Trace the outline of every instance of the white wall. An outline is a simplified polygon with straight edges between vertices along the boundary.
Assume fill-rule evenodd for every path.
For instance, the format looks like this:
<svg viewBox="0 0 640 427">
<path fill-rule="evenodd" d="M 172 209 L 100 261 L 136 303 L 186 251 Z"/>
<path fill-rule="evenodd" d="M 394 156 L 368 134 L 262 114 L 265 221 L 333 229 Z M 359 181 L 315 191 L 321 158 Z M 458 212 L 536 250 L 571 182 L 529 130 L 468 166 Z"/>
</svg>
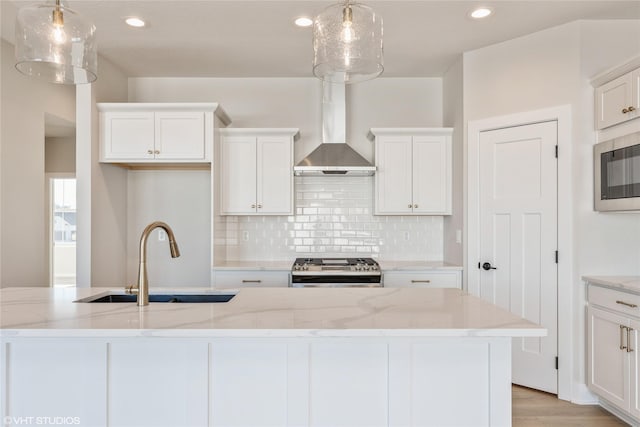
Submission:
<svg viewBox="0 0 640 427">
<path fill-rule="evenodd" d="M 138 253 L 140 236 L 145 226 L 155 221 L 165 221 L 174 232 L 181 254 L 179 258 L 171 259 L 168 240 L 159 241 L 159 230 L 153 231 L 148 241 L 147 265 L 149 281 L 152 287 L 163 286 L 175 286 L 208 287 L 210 282 L 211 224 L 210 203 L 211 185 L 210 172 L 206 170 L 133 170 L 128 172 L 127 261 L 127 282 L 134 284 L 137 279 L 139 257 Z"/>
<path fill-rule="evenodd" d="M 465 126 L 463 120 L 463 108 L 464 104 L 463 95 L 463 61 L 461 56 L 447 71 L 443 79 L 443 90 L 445 95 L 443 101 L 444 127 L 454 127 L 452 139 L 453 148 L 452 153 L 453 180 L 452 185 L 452 215 L 444 217 L 443 239 L 444 253 L 444 261 L 452 264 L 463 265 L 463 244 L 457 242 L 457 233 L 462 234 L 464 214 L 463 192 L 465 179 L 463 155 Z"/>
<path fill-rule="evenodd" d="M 374 161 L 374 144 L 366 138 L 369 128 L 400 127 L 441 127 L 443 123 L 442 105 L 443 101 L 443 89 L 442 78 L 379 78 L 372 80 L 347 86 L 347 141 L 357 151 L 370 161 Z"/>
<path fill-rule="evenodd" d="M 45 137 L 45 173 L 74 173 L 76 166 L 75 162 L 76 156 L 76 144 L 75 137 Z"/>
<path fill-rule="evenodd" d="M 77 90 L 76 151 L 77 198 L 78 210 L 77 273 L 77 285 L 81 287 L 96 286 L 124 286 L 126 275 L 126 246 L 127 232 L 126 227 L 127 171 L 117 166 L 98 163 L 99 153 L 98 128 L 98 114 L 95 106 L 96 102 L 122 102 L 127 100 L 127 79 L 123 72 L 103 58 L 99 56 L 98 80 L 90 85 L 79 85 Z"/>
<path fill-rule="evenodd" d="M 573 355 L 573 382 L 572 399 L 580 401 L 589 396 L 583 395 L 585 379 L 585 317 L 584 313 L 585 291 L 581 276 L 601 274 L 640 275 L 640 214 L 601 214 L 593 212 L 593 194 L 592 147 L 596 139 L 593 123 L 593 89 L 589 83 L 589 74 L 611 67 L 639 53 L 638 45 L 640 24 L 636 21 L 587 21 L 568 24 L 464 54 L 464 122 L 485 118 L 569 104 L 572 109 L 572 125 L 573 139 L 570 151 L 571 161 L 572 190 L 570 204 L 574 206 L 571 213 L 573 232 L 572 253 L 564 259 L 573 257 L 570 283 L 559 283 L 560 287 L 571 286 L 573 298 L 570 318 Z"/>
<path fill-rule="evenodd" d="M 75 122 L 75 90 L 73 86 L 61 86 L 39 81 L 20 74 L 14 67 L 14 50 L 12 45 L 2 39 L 1 44 L 1 88 L 0 99 L 2 114 L 0 120 L 1 147 L 0 166 L 0 194 L 1 202 L 0 207 L 1 259 L 0 286 L 48 286 L 49 278 L 47 252 L 48 241 L 45 230 L 47 214 L 45 196 L 45 132 L 45 114 L 49 113 L 70 122 Z"/>
</svg>

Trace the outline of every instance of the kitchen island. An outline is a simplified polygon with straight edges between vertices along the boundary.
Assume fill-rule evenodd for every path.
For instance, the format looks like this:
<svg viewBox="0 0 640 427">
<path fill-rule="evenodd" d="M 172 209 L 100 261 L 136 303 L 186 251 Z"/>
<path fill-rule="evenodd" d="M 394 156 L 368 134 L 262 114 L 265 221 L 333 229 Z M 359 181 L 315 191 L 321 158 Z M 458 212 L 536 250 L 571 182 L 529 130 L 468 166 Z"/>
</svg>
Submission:
<svg viewBox="0 0 640 427">
<path fill-rule="evenodd" d="M 543 337 L 547 330 L 457 289 L 364 288 L 306 289 L 280 288 L 242 289 L 229 302 L 200 304 L 154 303 L 140 309 L 134 303 L 80 303 L 75 300 L 113 292 L 104 288 L 80 289 L 0 289 L 2 356 L 2 420 L 9 425 L 26 424 L 30 417 L 55 417 L 77 425 L 98 426 L 455 426 L 505 426 L 511 424 L 511 337 Z M 183 289 L 179 293 L 197 292 Z"/>
</svg>

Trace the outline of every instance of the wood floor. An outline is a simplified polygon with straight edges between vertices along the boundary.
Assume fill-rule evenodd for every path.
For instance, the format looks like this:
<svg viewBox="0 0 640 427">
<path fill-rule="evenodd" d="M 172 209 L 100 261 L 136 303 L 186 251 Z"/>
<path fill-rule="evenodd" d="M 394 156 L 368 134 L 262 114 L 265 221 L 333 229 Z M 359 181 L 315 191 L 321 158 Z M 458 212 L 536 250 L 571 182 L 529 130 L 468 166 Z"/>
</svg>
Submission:
<svg viewBox="0 0 640 427">
<path fill-rule="evenodd" d="M 513 427 L 609 427 L 628 426 L 623 422 L 600 407 L 592 405 L 577 405 L 558 399 L 555 395 L 514 385 L 512 389 L 512 407 Z"/>
</svg>

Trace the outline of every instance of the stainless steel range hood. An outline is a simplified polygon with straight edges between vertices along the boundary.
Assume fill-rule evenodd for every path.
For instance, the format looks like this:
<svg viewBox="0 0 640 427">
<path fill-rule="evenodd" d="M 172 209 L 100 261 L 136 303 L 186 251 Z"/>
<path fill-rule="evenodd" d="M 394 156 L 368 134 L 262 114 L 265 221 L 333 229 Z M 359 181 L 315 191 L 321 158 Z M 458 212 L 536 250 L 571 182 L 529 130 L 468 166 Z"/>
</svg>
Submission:
<svg viewBox="0 0 640 427">
<path fill-rule="evenodd" d="M 323 130 L 323 142 L 293 168 L 295 175 L 334 175 L 369 176 L 375 173 L 376 167 L 369 162 L 346 143 L 346 109 L 345 84 L 323 83 L 323 108 L 322 112 Z"/>
</svg>

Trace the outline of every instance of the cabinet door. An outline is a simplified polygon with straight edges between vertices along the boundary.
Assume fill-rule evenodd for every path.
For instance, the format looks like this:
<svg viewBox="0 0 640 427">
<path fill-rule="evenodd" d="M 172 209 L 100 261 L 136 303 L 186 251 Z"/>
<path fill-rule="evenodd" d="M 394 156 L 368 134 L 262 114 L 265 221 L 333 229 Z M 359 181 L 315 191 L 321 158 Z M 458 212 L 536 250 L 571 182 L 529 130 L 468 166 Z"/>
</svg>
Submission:
<svg viewBox="0 0 640 427">
<path fill-rule="evenodd" d="M 424 214 L 450 214 L 451 196 L 451 155 L 450 138 L 446 136 L 414 136 L 413 141 L 413 159 L 412 163 L 413 169 L 413 212 Z"/>
<path fill-rule="evenodd" d="M 412 173 L 411 169 L 412 159 L 412 136 L 381 136 L 376 139 L 376 162 L 377 170 L 375 176 L 375 214 L 409 214 L 413 212 L 412 185 Z"/>
<path fill-rule="evenodd" d="M 622 111 L 632 105 L 632 101 L 631 97 L 632 91 L 632 73 L 628 73 L 616 79 L 597 88 L 595 92 L 596 96 L 596 128 L 600 129 L 620 123 L 631 118 L 629 114 Z"/>
<path fill-rule="evenodd" d="M 155 158 L 159 160 L 205 160 L 205 125 L 203 112 L 155 112 Z"/>
<path fill-rule="evenodd" d="M 269 214 L 286 215 L 293 214 L 293 155 L 291 138 L 286 137 L 257 137 L 257 214 Z"/>
<path fill-rule="evenodd" d="M 154 147 L 154 113 L 150 112 L 106 112 L 101 114 L 101 161 L 144 160 L 151 160 L 155 157 L 153 153 Z"/>
<path fill-rule="evenodd" d="M 611 403 L 624 410 L 629 410 L 629 360 L 628 353 L 620 348 L 626 343 L 625 330 L 619 327 L 628 325 L 626 318 L 592 307 L 588 307 L 588 387 Z"/>
<path fill-rule="evenodd" d="M 640 321 L 632 321 L 629 323 L 631 330 L 628 344 L 633 351 L 629 352 L 630 361 L 630 385 L 631 391 L 630 395 L 631 399 L 630 406 L 630 411 L 631 415 L 639 419 L 640 419 L 640 347 L 639 342 L 640 344 Z"/>
<path fill-rule="evenodd" d="M 632 86 L 631 101 L 630 106 L 634 107 L 634 110 L 628 114 L 629 118 L 633 118 L 640 117 L 640 68 L 631 73 Z"/>
<path fill-rule="evenodd" d="M 257 180 L 256 163 L 256 137 L 251 137 L 235 136 L 231 137 L 224 137 L 221 142 L 221 214 L 247 214 L 256 213 L 256 184 Z"/>
</svg>

